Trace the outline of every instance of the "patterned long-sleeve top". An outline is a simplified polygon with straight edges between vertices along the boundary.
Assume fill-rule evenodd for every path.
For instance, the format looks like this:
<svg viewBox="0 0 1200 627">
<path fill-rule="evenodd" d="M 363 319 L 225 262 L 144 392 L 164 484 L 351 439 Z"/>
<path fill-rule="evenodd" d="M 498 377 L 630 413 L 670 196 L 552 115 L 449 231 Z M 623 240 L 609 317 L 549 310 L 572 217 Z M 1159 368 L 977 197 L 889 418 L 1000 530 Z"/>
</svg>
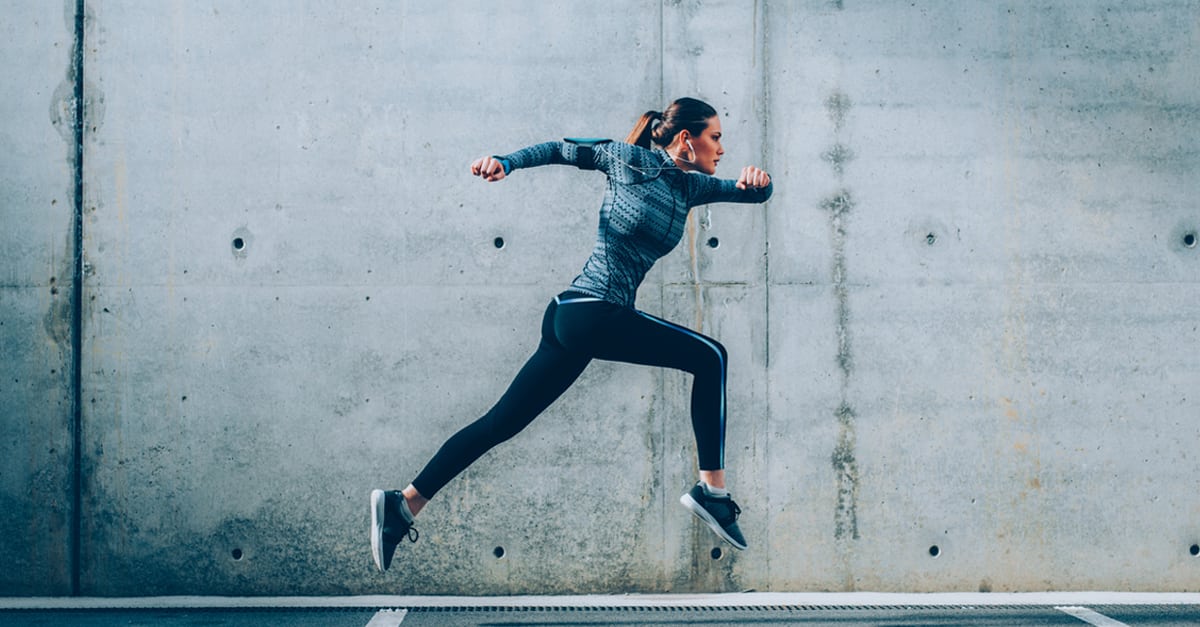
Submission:
<svg viewBox="0 0 1200 627">
<path fill-rule="evenodd" d="M 629 144 L 600 140 L 568 140 L 537 144 L 500 157 L 507 171 L 551 164 L 574 165 L 583 169 L 595 169 L 607 174 L 607 189 L 601 206 L 597 242 L 581 273 L 572 281 L 571 290 L 625 306 L 634 307 L 637 289 L 654 263 L 675 248 L 682 237 L 691 207 L 717 202 L 762 203 L 772 195 L 772 185 L 759 189 L 738 190 L 736 181 L 680 170 L 669 155 L 661 149 L 650 150 Z"/>
</svg>

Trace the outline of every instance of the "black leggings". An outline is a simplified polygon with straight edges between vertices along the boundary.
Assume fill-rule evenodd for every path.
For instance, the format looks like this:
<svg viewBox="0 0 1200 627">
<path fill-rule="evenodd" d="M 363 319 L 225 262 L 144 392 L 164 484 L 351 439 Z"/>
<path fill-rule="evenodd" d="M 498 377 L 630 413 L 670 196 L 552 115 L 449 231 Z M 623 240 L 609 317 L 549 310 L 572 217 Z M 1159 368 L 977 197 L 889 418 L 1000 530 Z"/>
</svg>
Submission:
<svg viewBox="0 0 1200 627">
<path fill-rule="evenodd" d="M 593 358 L 677 369 L 694 374 L 691 402 L 692 421 L 701 471 L 724 469 L 727 354 L 721 343 L 686 328 L 626 307 L 568 291 L 550 303 L 544 316 L 539 347 L 518 374 L 502 397 L 489 412 L 448 439 L 412 483 L 422 496 L 430 499 L 447 483 L 494 446 L 515 436 L 570 387 Z"/>
</svg>

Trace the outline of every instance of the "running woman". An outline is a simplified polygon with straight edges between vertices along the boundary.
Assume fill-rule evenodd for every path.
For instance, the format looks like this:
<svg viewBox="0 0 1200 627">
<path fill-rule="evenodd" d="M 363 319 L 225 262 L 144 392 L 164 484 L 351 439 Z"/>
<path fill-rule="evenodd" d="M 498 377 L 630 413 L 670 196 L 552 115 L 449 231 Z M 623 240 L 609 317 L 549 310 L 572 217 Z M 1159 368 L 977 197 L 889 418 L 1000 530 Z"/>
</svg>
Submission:
<svg viewBox="0 0 1200 627">
<path fill-rule="evenodd" d="M 713 177 L 723 152 L 720 119 L 710 104 L 682 97 L 662 112 L 646 112 L 623 143 L 591 139 L 541 143 L 504 156 L 481 157 L 470 165 L 471 173 L 489 182 L 500 181 L 517 169 L 556 164 L 600 171 L 607 176 L 607 189 L 600 210 L 597 245 L 570 287 L 550 301 L 542 322 L 540 345 L 491 411 L 450 437 L 405 490 L 371 491 L 371 541 L 374 560 L 379 569 L 386 572 L 401 539 L 418 540 L 413 518 L 449 482 L 491 448 L 515 436 L 570 387 L 593 358 L 682 370 L 692 374 L 691 417 L 698 455 L 699 481 L 679 500 L 731 546 L 745 550 L 746 542 L 736 522 L 741 511 L 725 488 L 725 458 L 727 353 L 719 341 L 635 309 L 635 294 L 649 269 L 680 242 L 691 207 L 718 202 L 762 203 L 772 195 L 769 175 L 755 166 L 744 167 L 737 181 Z"/>
</svg>

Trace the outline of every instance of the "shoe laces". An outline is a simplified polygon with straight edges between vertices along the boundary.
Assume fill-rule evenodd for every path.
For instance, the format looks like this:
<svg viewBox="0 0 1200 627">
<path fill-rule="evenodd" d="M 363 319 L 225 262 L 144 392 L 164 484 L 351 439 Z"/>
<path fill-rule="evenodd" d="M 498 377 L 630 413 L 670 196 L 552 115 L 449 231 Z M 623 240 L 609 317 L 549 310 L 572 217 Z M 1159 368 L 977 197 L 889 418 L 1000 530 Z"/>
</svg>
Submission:
<svg viewBox="0 0 1200 627">
<path fill-rule="evenodd" d="M 720 503 L 729 507 L 731 518 L 730 522 L 736 522 L 736 521 L 742 512 L 740 508 L 734 500 L 729 496 L 725 496 L 723 497 L 709 497 L 709 501 Z"/>
</svg>

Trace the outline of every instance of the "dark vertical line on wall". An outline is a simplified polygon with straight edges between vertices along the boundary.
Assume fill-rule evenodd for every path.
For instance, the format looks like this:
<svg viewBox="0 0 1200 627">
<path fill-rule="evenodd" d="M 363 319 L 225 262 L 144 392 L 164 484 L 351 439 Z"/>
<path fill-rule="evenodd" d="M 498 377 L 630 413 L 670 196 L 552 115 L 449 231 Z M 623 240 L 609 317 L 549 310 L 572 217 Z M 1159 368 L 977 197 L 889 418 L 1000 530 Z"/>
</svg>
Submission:
<svg viewBox="0 0 1200 627">
<path fill-rule="evenodd" d="M 764 309 L 763 313 L 764 341 L 764 381 L 766 405 L 765 410 L 767 436 L 762 439 L 763 457 L 770 464 L 772 450 L 770 432 L 773 424 L 772 379 L 770 373 L 772 352 L 771 333 L 771 303 L 770 242 L 771 238 L 770 219 L 771 204 L 769 200 L 762 205 L 764 230 L 764 276 Z M 769 162 L 770 150 L 770 79 L 768 61 L 768 24 L 766 3 L 756 0 L 754 17 L 760 84 L 760 101 L 758 113 L 760 117 L 760 157 L 763 168 L 769 173 L 773 171 Z M 772 497 L 776 492 L 775 486 L 768 480 L 766 495 L 767 512 L 775 511 L 775 503 Z M 772 570 L 774 562 L 769 552 L 765 563 L 766 581 L 773 581 Z"/>
<path fill-rule="evenodd" d="M 75 6 L 73 63 L 74 86 L 73 128 L 74 138 L 73 188 L 74 206 L 73 239 L 74 256 L 71 307 L 72 429 L 73 445 L 71 477 L 72 504 L 69 546 L 71 578 L 71 594 L 78 597 L 81 593 L 80 585 L 81 575 L 82 435 L 82 318 L 84 265 L 83 242 L 83 215 L 84 211 L 83 168 L 85 124 L 84 106 L 85 0 L 76 0 Z"/>
<path fill-rule="evenodd" d="M 658 98 L 659 104 L 656 106 L 664 106 L 666 97 L 665 88 L 666 77 L 665 76 L 665 47 L 666 49 L 665 40 L 666 36 L 665 27 L 665 4 L 666 0 L 661 0 L 659 8 L 659 26 L 660 40 L 659 59 L 660 63 L 659 70 L 659 85 L 660 89 Z"/>
<path fill-rule="evenodd" d="M 769 163 L 771 146 L 770 91 L 770 80 L 768 60 L 768 38 L 769 28 L 766 5 L 756 0 L 755 19 L 759 50 L 760 94 L 761 99 L 760 110 L 760 159 L 763 167 L 769 174 L 773 165 Z M 764 246 L 765 334 L 765 366 L 769 369 L 771 363 L 770 312 L 771 280 L 770 265 L 771 261 L 770 250 L 771 235 L 769 213 L 772 205 L 769 200 L 763 205 L 764 217 Z M 768 399 L 770 390 L 768 377 Z"/>
<path fill-rule="evenodd" d="M 656 377 L 658 399 L 653 401 L 657 416 L 662 455 L 665 460 L 668 445 L 666 411 L 656 411 L 665 406 L 666 377 L 660 369 Z M 656 104 L 651 108 L 664 107 L 665 91 L 665 5 L 666 0 L 660 0 L 658 17 L 659 21 L 659 93 Z M 666 524 L 670 500 L 665 498 L 661 507 L 661 539 L 663 547 L 671 546 L 669 525 Z M 661 491 L 665 495 L 665 486 L 669 485 L 668 464 L 658 463 Z M 660 313 L 664 313 L 666 297 L 665 280 L 658 280 Z M 663 559 L 661 565 L 661 577 L 666 581 L 672 577 L 672 572 L 667 560 Z"/>
</svg>

